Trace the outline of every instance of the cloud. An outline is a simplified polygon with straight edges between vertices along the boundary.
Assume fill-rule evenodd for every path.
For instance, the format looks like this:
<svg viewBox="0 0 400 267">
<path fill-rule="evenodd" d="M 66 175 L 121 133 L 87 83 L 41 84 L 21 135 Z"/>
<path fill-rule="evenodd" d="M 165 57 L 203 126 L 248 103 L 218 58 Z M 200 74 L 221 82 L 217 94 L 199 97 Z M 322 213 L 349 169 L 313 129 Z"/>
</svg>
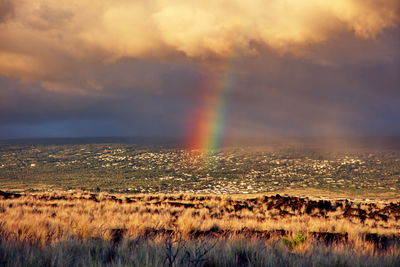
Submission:
<svg viewBox="0 0 400 267">
<path fill-rule="evenodd" d="M 399 133 L 398 115 L 400 111 L 398 103 L 400 98 L 398 70 L 400 66 L 399 62 L 374 61 L 374 64 L 321 65 L 317 63 L 299 58 L 285 58 L 270 52 L 255 60 L 251 58 L 239 58 L 228 74 L 235 80 L 230 86 L 226 101 L 228 108 L 226 120 L 227 137 L 277 136 L 369 134 L 390 134 Z M 124 59 L 110 65 L 102 65 L 86 74 L 104 87 L 102 94 L 93 95 L 71 94 L 66 88 L 50 91 L 35 83 L 26 83 L 10 78 L 0 78 L 1 91 L 0 104 L 0 136 L 12 137 L 14 132 L 28 136 L 36 128 L 39 135 L 46 136 L 45 130 L 51 131 L 54 125 L 61 133 L 64 128 L 71 128 L 78 135 L 95 136 L 104 134 L 113 135 L 174 135 L 181 136 L 198 119 L 194 115 L 198 107 L 210 107 L 210 103 L 202 101 L 202 94 L 213 94 L 219 90 L 223 80 L 220 73 L 207 72 L 203 67 L 187 62 L 183 64 L 132 59 Z M 211 82 L 211 87 L 204 86 L 213 80 L 218 82 Z M 100 123 L 104 119 L 107 123 Z"/>
<path fill-rule="evenodd" d="M 391 1 L 335 0 L 331 1 L 320 0 L 304 1 L 294 0 L 272 1 L 255 0 L 241 1 L 215 1 L 209 0 L 198 2 L 194 4 L 190 1 L 173 1 L 161 0 L 163 8 L 153 16 L 161 31 L 162 35 L 165 41 L 172 46 L 190 56 L 200 56 L 212 53 L 223 56 L 237 49 L 244 52 L 251 52 L 251 42 L 257 42 L 262 43 L 280 52 L 288 52 L 292 46 L 316 43 L 329 39 L 331 35 L 341 31 L 350 31 L 363 38 L 370 38 L 375 36 L 384 29 L 399 24 L 399 1 Z"/>
<path fill-rule="evenodd" d="M 12 0 L 0 0 L 0 24 L 5 22 L 9 19 L 14 15 L 14 8 L 15 8 Z"/>
<path fill-rule="evenodd" d="M 91 72 L 97 65 L 111 65 L 123 58 L 133 58 L 147 60 L 165 60 L 188 58 L 195 62 L 210 58 L 259 55 L 265 49 L 269 49 L 278 54 L 300 57 L 309 57 L 310 46 L 312 47 L 325 44 L 340 34 L 347 33 L 362 39 L 373 39 L 386 29 L 398 26 L 400 18 L 400 4 L 398 0 L 311 0 L 307 1 L 295 0 L 268 1 L 262 0 L 209 0 L 199 1 L 177 0 L 150 0 L 146 1 L 110 0 L 95 1 L 85 0 L 0 0 L 0 75 L 14 77 L 26 82 L 39 82 L 47 90 L 65 91 L 83 94 L 90 92 L 99 92 L 105 87 Z M 320 58 L 312 58 L 322 62 Z"/>
</svg>

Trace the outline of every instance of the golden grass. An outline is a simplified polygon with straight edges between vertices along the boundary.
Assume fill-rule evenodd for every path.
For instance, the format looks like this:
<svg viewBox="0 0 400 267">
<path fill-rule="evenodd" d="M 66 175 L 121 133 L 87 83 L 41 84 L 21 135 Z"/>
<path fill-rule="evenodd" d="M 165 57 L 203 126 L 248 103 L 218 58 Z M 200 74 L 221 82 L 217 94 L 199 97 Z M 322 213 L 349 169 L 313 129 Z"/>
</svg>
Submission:
<svg viewBox="0 0 400 267">
<path fill-rule="evenodd" d="M 203 266 L 209 264 L 213 266 L 308 266 L 337 264 L 343 266 L 375 266 L 381 262 L 394 267 L 400 262 L 399 201 L 381 199 L 375 202 L 361 201 L 330 200 L 332 209 L 309 207 L 318 204 L 319 198 L 303 199 L 261 195 L 190 195 L 186 194 L 164 195 L 131 195 L 85 192 L 81 191 L 26 193 L 19 197 L 7 196 L 0 200 L 0 265 L 9 266 L 41 265 L 50 266 L 90 265 L 141 266 Z M 298 234 L 306 235 L 306 239 L 292 247 L 285 246 L 281 239 L 294 240 Z M 376 234 L 382 240 L 367 240 L 366 234 Z M 177 260 L 170 264 L 166 260 L 177 251 Z M 365 211 L 367 215 L 363 220 L 355 211 Z M 336 235 L 333 240 L 324 239 L 329 232 Z M 284 201 L 293 201 L 293 205 L 279 205 Z M 207 257 L 199 256 L 207 247 Z M 303 205 L 293 207 L 303 200 Z M 375 213 L 381 216 L 368 216 Z"/>
<path fill-rule="evenodd" d="M 1 200 L 0 227 L 1 235 L 3 239 L 46 244 L 74 239 L 87 240 L 93 238 L 110 239 L 110 231 L 117 228 L 126 229 L 125 238 L 136 238 L 146 233 L 147 229 L 160 230 L 170 230 L 180 233 L 186 238 L 190 238 L 190 234 L 196 231 L 207 231 L 214 227 L 227 231 L 238 231 L 245 229 L 261 231 L 286 230 L 292 233 L 309 232 L 319 232 L 348 233 L 350 240 L 358 240 L 363 233 L 376 233 L 380 235 L 395 235 L 399 233 L 399 222 L 394 215 L 389 215 L 386 221 L 375 218 L 368 218 L 363 221 L 357 217 L 343 217 L 344 207 L 340 207 L 333 211 L 326 212 L 322 217 L 318 208 L 308 214 L 304 212 L 304 207 L 297 211 L 293 211 L 290 206 L 268 209 L 269 202 L 263 202 L 263 196 L 207 196 L 177 195 L 111 195 L 106 193 L 94 194 L 78 192 L 59 192 L 28 194 L 19 198 Z M 367 210 L 369 206 L 361 202 L 353 202 L 350 207 L 359 207 Z M 377 210 L 384 207 L 387 203 L 381 202 L 376 204 Z M 234 210 L 237 205 L 245 206 L 240 210 Z M 286 212 L 292 215 L 281 213 Z"/>
</svg>

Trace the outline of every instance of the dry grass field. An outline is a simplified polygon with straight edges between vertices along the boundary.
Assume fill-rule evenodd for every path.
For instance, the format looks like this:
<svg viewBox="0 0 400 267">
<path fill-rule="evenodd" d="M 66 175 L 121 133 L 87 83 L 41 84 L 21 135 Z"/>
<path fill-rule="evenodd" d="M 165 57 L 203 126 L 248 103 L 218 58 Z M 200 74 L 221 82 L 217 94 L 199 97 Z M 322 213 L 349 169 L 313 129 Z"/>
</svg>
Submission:
<svg viewBox="0 0 400 267">
<path fill-rule="evenodd" d="M 38 193 L 0 193 L 0 266 L 98 266 L 102 265 L 117 266 L 378 266 L 400 266 L 400 201 L 393 199 L 360 200 L 340 198 L 303 197 L 283 195 L 196 195 L 192 194 L 166 195 L 134 195 L 99 193 L 80 191 L 57 191 Z"/>
</svg>

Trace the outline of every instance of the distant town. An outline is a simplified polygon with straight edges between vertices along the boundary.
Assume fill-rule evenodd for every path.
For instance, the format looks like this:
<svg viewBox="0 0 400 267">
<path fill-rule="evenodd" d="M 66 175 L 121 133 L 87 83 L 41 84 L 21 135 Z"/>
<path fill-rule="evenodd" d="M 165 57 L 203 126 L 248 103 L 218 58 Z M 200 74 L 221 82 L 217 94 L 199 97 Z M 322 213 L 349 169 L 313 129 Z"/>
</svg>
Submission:
<svg viewBox="0 0 400 267">
<path fill-rule="evenodd" d="M 217 152 L 213 151 L 188 150 L 141 145 L 123 144 L 27 145 L 6 144 L 0 147 L 0 180 L 4 188 L 31 190 L 74 189 L 134 193 L 175 193 L 179 192 L 224 194 L 273 192 L 279 190 L 312 188 L 335 191 L 356 192 L 400 192 L 400 161 L 399 152 L 390 150 L 343 153 L 323 152 L 292 147 L 260 148 L 228 148 Z"/>
</svg>

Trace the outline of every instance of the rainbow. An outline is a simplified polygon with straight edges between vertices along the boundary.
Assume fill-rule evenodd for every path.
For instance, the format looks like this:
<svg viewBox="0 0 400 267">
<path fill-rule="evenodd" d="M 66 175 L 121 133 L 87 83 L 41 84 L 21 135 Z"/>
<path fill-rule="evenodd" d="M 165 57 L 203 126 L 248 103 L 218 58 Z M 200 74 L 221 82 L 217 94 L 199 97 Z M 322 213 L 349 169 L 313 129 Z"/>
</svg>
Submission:
<svg viewBox="0 0 400 267">
<path fill-rule="evenodd" d="M 199 149 L 207 154 L 222 148 L 228 110 L 228 99 L 234 83 L 234 77 L 232 74 L 233 62 L 234 58 L 231 57 L 224 62 L 222 74 L 216 75 L 209 72 L 212 77 L 205 81 L 201 89 L 201 93 L 199 97 L 199 106 L 191 116 L 189 120 L 190 129 L 189 134 L 189 139 L 186 146 L 189 149 Z"/>
</svg>

